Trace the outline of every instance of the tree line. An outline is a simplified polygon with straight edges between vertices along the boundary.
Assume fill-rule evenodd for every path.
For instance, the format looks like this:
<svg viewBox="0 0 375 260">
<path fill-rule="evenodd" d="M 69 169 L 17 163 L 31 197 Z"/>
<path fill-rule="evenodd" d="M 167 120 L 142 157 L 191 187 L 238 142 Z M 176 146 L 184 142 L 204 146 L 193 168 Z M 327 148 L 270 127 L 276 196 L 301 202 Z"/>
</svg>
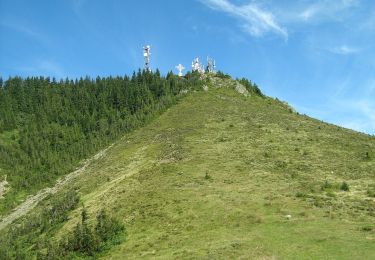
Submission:
<svg viewBox="0 0 375 260">
<path fill-rule="evenodd" d="M 124 134 L 140 126 L 176 102 L 185 90 L 199 89 L 203 86 L 198 74 L 190 73 L 182 78 L 175 75 L 171 72 L 165 76 L 161 76 L 159 71 L 152 72 L 139 70 L 130 76 L 105 77 L 56 80 L 48 77 L 12 77 L 4 81 L 0 79 L 0 177 L 7 175 L 7 179 L 11 188 L 4 199 L 0 200 L 0 214 L 8 211 L 16 205 L 19 199 L 53 182 L 60 176 L 74 169 L 80 160 L 89 156 Z"/>
</svg>

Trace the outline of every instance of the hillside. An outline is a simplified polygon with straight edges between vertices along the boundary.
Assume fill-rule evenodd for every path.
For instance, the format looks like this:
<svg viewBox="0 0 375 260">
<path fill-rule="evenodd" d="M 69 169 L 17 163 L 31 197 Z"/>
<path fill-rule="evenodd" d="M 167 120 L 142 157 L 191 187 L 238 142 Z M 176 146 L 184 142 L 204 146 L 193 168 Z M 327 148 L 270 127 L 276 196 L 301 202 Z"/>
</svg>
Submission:
<svg viewBox="0 0 375 260">
<path fill-rule="evenodd" d="M 111 259 L 133 259 L 137 258 L 168 259 L 324 259 L 375 259 L 375 138 L 370 136 L 332 125 L 296 113 L 289 107 L 280 101 L 247 92 L 242 86 L 228 79 L 213 78 L 200 91 L 192 91 L 165 112 L 144 127 L 125 135 L 110 148 L 104 156 L 92 161 L 74 180 L 44 201 L 29 215 L 4 229 L 0 237 L 0 258 L 37 255 L 42 258 L 59 254 L 57 249 L 50 249 L 68 238 L 81 218 L 82 207 L 87 213 L 89 226 L 95 225 L 98 212 L 104 210 L 126 227 L 124 231 L 95 256 Z M 53 205 L 63 205 L 62 201 L 69 201 L 70 205 L 52 212 L 62 212 L 62 217 L 57 217 L 58 221 L 50 220 L 48 224 L 35 224 L 46 209 L 54 209 Z M 68 195 L 75 190 L 76 195 Z M 76 253 L 83 257 L 88 255 Z"/>
<path fill-rule="evenodd" d="M 180 78 L 170 73 L 165 77 L 161 76 L 158 70 L 152 73 L 140 70 L 131 77 L 109 77 L 92 79 L 88 77 L 74 80 L 58 80 L 47 77 L 10 78 L 4 82 L 0 81 L 0 199 L 0 216 L 8 213 L 27 197 L 52 184 L 59 178 L 70 172 L 78 165 L 80 161 L 91 156 L 123 135 L 143 125 L 164 111 L 181 97 L 181 91 L 202 86 L 197 75 L 189 74 L 184 78 Z"/>
</svg>

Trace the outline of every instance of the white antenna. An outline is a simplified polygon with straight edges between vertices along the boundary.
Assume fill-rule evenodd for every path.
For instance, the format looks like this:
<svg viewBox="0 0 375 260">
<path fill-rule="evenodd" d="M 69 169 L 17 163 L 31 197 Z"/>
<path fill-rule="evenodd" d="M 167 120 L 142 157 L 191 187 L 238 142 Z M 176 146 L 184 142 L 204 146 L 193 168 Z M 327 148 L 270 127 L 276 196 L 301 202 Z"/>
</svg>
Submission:
<svg viewBox="0 0 375 260">
<path fill-rule="evenodd" d="M 186 68 L 182 66 L 184 65 L 180 64 L 176 66 L 176 68 L 179 72 L 178 76 L 182 77 L 183 75 L 182 71 Z"/>
<path fill-rule="evenodd" d="M 151 49 L 150 45 L 146 45 L 148 46 L 143 47 L 144 51 L 144 70 L 149 71 L 151 71 L 150 64 Z"/>
<path fill-rule="evenodd" d="M 204 71 L 203 66 L 199 60 L 199 58 L 195 58 L 192 63 L 192 71 L 196 71 L 200 73 L 204 73 Z"/>
<path fill-rule="evenodd" d="M 210 73 L 216 73 L 215 69 L 216 67 L 215 60 L 213 58 L 207 57 L 207 72 Z"/>
</svg>

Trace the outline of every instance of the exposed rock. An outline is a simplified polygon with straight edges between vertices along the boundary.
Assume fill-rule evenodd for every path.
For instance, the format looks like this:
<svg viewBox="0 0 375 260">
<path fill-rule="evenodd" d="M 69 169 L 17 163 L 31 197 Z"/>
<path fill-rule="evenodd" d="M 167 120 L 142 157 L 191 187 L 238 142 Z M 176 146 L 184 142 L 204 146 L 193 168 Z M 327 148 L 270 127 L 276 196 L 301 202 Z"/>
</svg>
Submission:
<svg viewBox="0 0 375 260">
<path fill-rule="evenodd" d="M 235 88 L 237 92 L 247 97 L 250 95 L 248 91 L 243 85 L 238 82 L 236 82 L 236 88 Z"/>
<path fill-rule="evenodd" d="M 0 182 L 0 199 L 4 198 L 3 197 L 3 196 L 9 188 L 9 185 L 7 181 L 6 182 L 6 178 L 4 181 Z"/>
</svg>

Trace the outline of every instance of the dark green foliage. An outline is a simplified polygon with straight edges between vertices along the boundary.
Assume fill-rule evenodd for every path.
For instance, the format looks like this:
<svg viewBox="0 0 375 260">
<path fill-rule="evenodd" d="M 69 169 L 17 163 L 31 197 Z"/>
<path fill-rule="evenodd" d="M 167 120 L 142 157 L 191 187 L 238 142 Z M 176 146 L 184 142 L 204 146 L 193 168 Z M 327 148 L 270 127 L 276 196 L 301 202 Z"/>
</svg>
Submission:
<svg viewBox="0 0 375 260">
<path fill-rule="evenodd" d="M 58 198 L 53 200 L 40 211 L 20 221 L 9 230 L 0 235 L 0 259 L 27 259 L 37 257 L 37 259 L 52 259 L 71 258 L 75 256 L 93 256 L 98 253 L 103 252 L 109 249 L 114 245 L 123 242 L 126 234 L 124 225 L 116 219 L 110 216 L 102 209 L 96 217 L 96 224 L 93 228 L 89 221 L 89 215 L 84 207 L 81 213 L 81 219 L 67 239 L 64 239 L 56 243 L 51 239 L 55 234 L 61 224 L 67 221 L 68 213 L 75 209 L 79 201 L 79 197 L 75 191 L 69 191 Z"/>
<path fill-rule="evenodd" d="M 8 79 L 0 89 L 0 168 L 3 174 L 7 174 L 9 183 L 12 188 L 0 202 L 0 213 L 4 213 L 14 207 L 19 199 L 19 194 L 27 195 L 54 182 L 58 177 L 74 169 L 80 160 L 88 157 L 117 138 L 145 123 L 177 101 L 182 90 L 200 89 L 202 84 L 198 75 L 192 74 L 185 78 L 181 78 L 170 73 L 165 77 L 161 77 L 159 71 L 151 72 L 138 71 L 132 77 L 82 78 L 73 81 L 68 79 L 57 82 L 53 79 L 41 77 L 35 77 L 23 79 L 18 77 Z M 12 133 L 14 138 L 4 139 L 7 134 Z"/>
<path fill-rule="evenodd" d="M 349 189 L 350 189 L 348 184 L 345 182 L 343 182 L 340 186 L 340 190 L 345 191 L 349 191 Z"/>
<path fill-rule="evenodd" d="M 205 179 L 208 180 L 212 180 L 212 177 L 211 176 L 208 172 L 207 170 L 205 174 Z"/>
<path fill-rule="evenodd" d="M 108 216 L 105 210 L 100 211 L 96 218 L 97 222 L 95 228 L 91 227 L 88 222 L 88 217 L 86 209 L 84 208 L 81 214 L 81 221 L 76 226 L 73 232 L 70 236 L 66 244 L 60 243 L 60 248 L 51 247 L 51 251 L 55 253 L 58 252 L 60 257 L 66 256 L 75 253 L 92 256 L 107 249 L 111 247 L 111 242 L 115 242 L 118 237 L 125 231 L 124 225 L 116 219 Z"/>
<path fill-rule="evenodd" d="M 245 78 L 241 78 L 243 79 L 236 79 L 243 85 L 244 85 L 249 92 L 255 94 L 259 96 L 264 97 L 263 93 L 261 91 L 257 85 L 258 84 L 253 83 L 249 80 Z"/>
<path fill-rule="evenodd" d="M 369 232 L 371 232 L 373 230 L 373 226 L 371 225 L 366 225 L 362 227 L 362 231 Z"/>
<path fill-rule="evenodd" d="M 101 210 L 97 216 L 97 224 L 95 230 L 100 240 L 105 242 L 112 238 L 114 236 L 124 231 L 124 226 L 117 220 L 108 216 L 105 210 Z"/>
<path fill-rule="evenodd" d="M 371 186 L 370 184 L 367 190 L 367 196 L 370 197 L 375 198 L 375 184 L 372 184 Z"/>
<path fill-rule="evenodd" d="M 77 224 L 73 232 L 70 236 L 66 245 L 64 246 L 63 250 L 59 250 L 60 252 L 64 251 L 64 253 L 71 252 L 69 251 L 75 252 L 79 252 L 84 254 L 91 255 L 98 251 L 100 242 L 96 234 L 93 232 L 88 223 L 88 216 L 87 212 L 84 207 L 81 213 L 81 222 Z"/>
<path fill-rule="evenodd" d="M 221 71 L 219 71 L 214 75 L 217 77 L 223 79 L 231 79 L 231 76 L 229 74 L 225 74 Z"/>
<path fill-rule="evenodd" d="M 322 190 L 332 189 L 334 186 L 332 183 L 327 180 L 324 180 L 326 181 L 322 184 L 321 189 Z"/>
<path fill-rule="evenodd" d="M 52 200 L 47 204 L 43 206 L 43 209 L 30 215 L 26 218 L 20 220 L 16 223 L 6 232 L 0 235 L 0 259 L 27 259 L 39 253 L 40 255 L 39 249 L 44 247 L 49 243 L 49 239 L 58 225 L 66 221 L 69 212 L 77 207 L 79 201 L 79 197 L 76 191 L 71 190 Z M 49 252 L 50 254 L 56 254 L 56 250 Z M 50 259 L 54 259 L 51 255 Z"/>
<path fill-rule="evenodd" d="M 306 197 L 306 194 L 302 192 L 297 192 L 295 196 L 298 198 L 302 198 Z"/>
</svg>

